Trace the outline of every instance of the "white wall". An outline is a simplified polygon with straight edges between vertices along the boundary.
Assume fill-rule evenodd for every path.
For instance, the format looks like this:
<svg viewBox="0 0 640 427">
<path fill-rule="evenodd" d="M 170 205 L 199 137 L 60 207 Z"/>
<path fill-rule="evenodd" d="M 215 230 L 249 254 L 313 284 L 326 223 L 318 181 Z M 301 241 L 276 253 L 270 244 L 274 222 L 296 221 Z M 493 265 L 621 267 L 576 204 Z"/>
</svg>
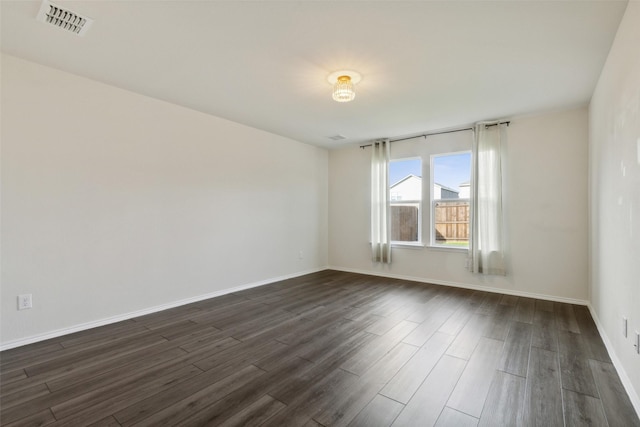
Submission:
<svg viewBox="0 0 640 427">
<path fill-rule="evenodd" d="M 15 342 L 109 318 L 257 282 L 324 268 L 327 263 L 327 151 L 268 133 L 12 57 L 2 55 L 2 234 L 1 343 L 6 347 Z M 33 293 L 33 310 L 17 311 L 16 295 Z"/>
<path fill-rule="evenodd" d="M 592 308 L 615 355 L 614 360 L 619 363 L 618 371 L 625 370 L 628 380 L 627 386 L 631 385 L 636 391 L 630 393 L 638 411 L 640 411 L 640 357 L 633 345 L 636 331 L 640 332 L 640 47 L 640 3 L 630 1 L 590 104 L 590 230 L 591 302 Z M 622 334 L 622 317 L 629 318 L 629 334 L 626 339 Z"/>
<path fill-rule="evenodd" d="M 459 198 L 463 199 L 470 198 L 470 184 L 459 185 Z"/>
<path fill-rule="evenodd" d="M 419 280 L 468 286 L 493 288 L 504 292 L 552 297 L 556 299 L 586 302 L 588 297 L 587 210 L 588 115 L 586 107 L 557 113 L 513 119 L 508 131 L 506 216 L 508 221 L 509 274 L 505 277 L 471 275 L 465 268 L 466 252 L 428 248 L 410 248 L 394 247 L 392 253 L 393 263 L 388 266 L 374 265 L 370 260 L 369 229 L 369 172 L 370 152 L 356 147 L 329 152 L 329 262 L 332 267 L 348 270 L 415 278 Z M 454 152 L 470 149 L 471 132 L 463 132 L 393 143 L 391 156 L 406 157 L 423 155 L 423 176 L 430 176 L 428 156 L 448 147 Z M 554 188 L 554 197 L 549 196 L 548 188 Z"/>
<path fill-rule="evenodd" d="M 422 192 L 422 181 L 421 177 L 411 176 L 406 179 L 390 189 L 391 200 L 396 201 L 402 201 L 421 200 Z"/>
<path fill-rule="evenodd" d="M 447 199 L 454 198 L 461 198 L 459 191 L 448 187 L 444 187 L 440 184 L 434 182 L 432 196 L 433 200 Z M 451 193 L 457 193 L 456 197 Z M 444 198 L 443 195 L 443 190 L 445 190 Z"/>
</svg>

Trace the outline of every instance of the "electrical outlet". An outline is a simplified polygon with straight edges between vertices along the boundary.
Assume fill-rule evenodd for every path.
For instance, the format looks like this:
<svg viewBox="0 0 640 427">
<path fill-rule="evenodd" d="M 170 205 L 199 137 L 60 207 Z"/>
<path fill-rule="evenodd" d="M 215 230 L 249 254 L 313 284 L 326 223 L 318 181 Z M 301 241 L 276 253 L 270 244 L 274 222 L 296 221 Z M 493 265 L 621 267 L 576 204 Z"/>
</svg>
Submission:
<svg viewBox="0 0 640 427">
<path fill-rule="evenodd" d="M 636 334 L 634 347 L 635 347 L 637 353 L 640 354 L 640 334 L 637 330 L 635 333 Z"/>
<path fill-rule="evenodd" d="M 32 308 L 32 294 L 24 294 L 18 296 L 18 310 L 21 310 L 28 309 Z"/>
<path fill-rule="evenodd" d="M 623 318 L 623 327 L 622 332 L 624 337 L 626 338 L 628 334 L 628 322 L 627 318 Z"/>
<path fill-rule="evenodd" d="M 303 250 L 299 250 L 298 258 L 301 259 L 303 259 Z"/>
</svg>

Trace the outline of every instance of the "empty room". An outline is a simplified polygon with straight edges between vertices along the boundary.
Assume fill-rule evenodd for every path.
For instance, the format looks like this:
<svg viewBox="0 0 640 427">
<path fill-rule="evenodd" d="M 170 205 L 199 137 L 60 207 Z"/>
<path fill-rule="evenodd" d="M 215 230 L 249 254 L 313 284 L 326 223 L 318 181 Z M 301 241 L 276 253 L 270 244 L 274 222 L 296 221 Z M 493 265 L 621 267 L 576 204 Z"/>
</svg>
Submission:
<svg viewBox="0 0 640 427">
<path fill-rule="evenodd" d="M 640 1 L 550 1 L 276 1 L 0 0 L 0 224 L 0 426 L 625 426 L 640 424 Z"/>
</svg>

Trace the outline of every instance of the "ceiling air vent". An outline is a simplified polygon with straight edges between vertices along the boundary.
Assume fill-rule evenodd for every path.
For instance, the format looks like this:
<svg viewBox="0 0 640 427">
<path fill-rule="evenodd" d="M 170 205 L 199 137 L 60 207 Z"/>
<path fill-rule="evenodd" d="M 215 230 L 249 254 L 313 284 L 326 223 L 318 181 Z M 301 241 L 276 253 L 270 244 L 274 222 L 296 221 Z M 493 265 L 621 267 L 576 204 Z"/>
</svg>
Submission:
<svg viewBox="0 0 640 427">
<path fill-rule="evenodd" d="M 91 18 L 86 17 L 54 4 L 47 0 L 43 0 L 41 7 L 37 16 L 37 20 L 42 22 L 47 23 L 80 36 L 82 36 L 86 33 L 93 22 Z"/>
<path fill-rule="evenodd" d="M 336 135 L 328 137 L 330 139 L 334 141 L 338 141 L 346 139 L 346 137 L 342 135 L 338 134 L 339 135 Z"/>
</svg>

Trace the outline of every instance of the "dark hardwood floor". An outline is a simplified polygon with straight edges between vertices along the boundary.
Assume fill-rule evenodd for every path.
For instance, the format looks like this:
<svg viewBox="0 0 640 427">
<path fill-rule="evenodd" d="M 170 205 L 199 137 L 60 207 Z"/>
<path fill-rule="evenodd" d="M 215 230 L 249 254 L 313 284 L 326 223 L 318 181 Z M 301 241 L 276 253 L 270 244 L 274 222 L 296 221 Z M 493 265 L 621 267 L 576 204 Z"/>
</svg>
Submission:
<svg viewBox="0 0 640 427">
<path fill-rule="evenodd" d="M 1 353 L 1 425 L 127 426 L 204 425 L 228 426 L 564 426 L 640 426 L 640 422 L 614 368 L 587 307 L 333 271 L 324 271 L 7 351 Z"/>
</svg>

